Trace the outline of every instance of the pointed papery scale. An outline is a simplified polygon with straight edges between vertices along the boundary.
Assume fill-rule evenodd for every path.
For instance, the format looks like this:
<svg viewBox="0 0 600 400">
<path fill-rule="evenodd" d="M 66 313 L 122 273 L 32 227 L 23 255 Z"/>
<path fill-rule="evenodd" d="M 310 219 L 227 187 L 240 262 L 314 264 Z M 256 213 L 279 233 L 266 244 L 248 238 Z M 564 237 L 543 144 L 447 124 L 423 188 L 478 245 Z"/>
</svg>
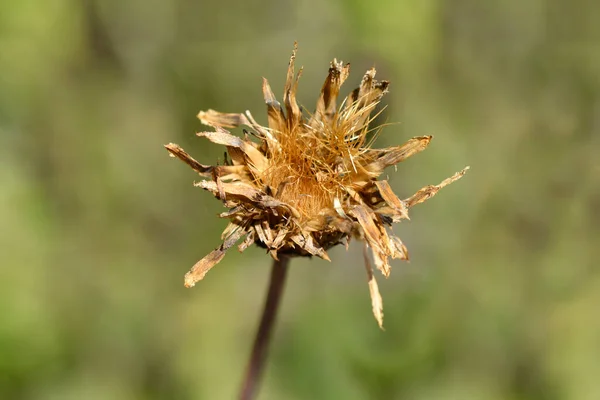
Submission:
<svg viewBox="0 0 600 400">
<path fill-rule="evenodd" d="M 412 196 L 404 200 L 408 207 L 412 207 L 429 199 L 436 195 L 439 190 L 463 177 L 470 168 L 469 165 L 462 170 L 456 173 L 452 176 L 446 179 L 437 185 L 430 185 L 425 187 L 421 189 L 416 193 Z"/>
<path fill-rule="evenodd" d="M 295 79 L 294 78 L 295 67 L 294 69 L 297 48 L 297 44 L 295 43 L 293 52 L 289 62 L 283 98 L 287 113 L 287 118 L 288 128 L 291 132 L 300 122 L 302 117 L 295 98 L 297 86 L 301 73 L 301 69 Z"/>
<path fill-rule="evenodd" d="M 234 245 L 246 233 L 242 227 L 232 224 L 230 224 L 227 229 L 231 230 L 228 236 L 224 241 L 223 244 L 195 264 L 192 268 L 185 276 L 185 280 L 184 282 L 186 287 L 192 287 L 199 281 L 203 279 L 206 274 L 211 268 L 222 260 L 227 250 Z"/>
<path fill-rule="evenodd" d="M 383 329 L 383 302 L 378 286 L 376 279 L 374 275 L 372 267 L 368 257 L 366 243 L 363 247 L 363 251 L 364 263 L 366 270 L 367 274 L 369 291 L 371 299 L 372 307 L 372 311 L 375 318 L 380 328 Z"/>
<path fill-rule="evenodd" d="M 395 216 L 399 219 L 393 222 L 397 222 L 401 219 L 409 219 L 408 212 L 408 208 L 405 203 L 398 198 L 393 192 L 390 185 L 387 181 L 376 181 L 375 183 L 383 200 L 387 203 L 389 207 L 395 211 Z"/>
<path fill-rule="evenodd" d="M 342 65 L 344 64 L 334 59 L 331 64 L 328 75 L 322 87 L 320 96 L 317 102 L 316 110 L 309 122 L 309 125 L 314 128 L 325 125 L 331 124 L 337 111 L 336 99 L 337 99 L 341 86 L 348 77 L 350 68 L 350 64 Z"/>
</svg>

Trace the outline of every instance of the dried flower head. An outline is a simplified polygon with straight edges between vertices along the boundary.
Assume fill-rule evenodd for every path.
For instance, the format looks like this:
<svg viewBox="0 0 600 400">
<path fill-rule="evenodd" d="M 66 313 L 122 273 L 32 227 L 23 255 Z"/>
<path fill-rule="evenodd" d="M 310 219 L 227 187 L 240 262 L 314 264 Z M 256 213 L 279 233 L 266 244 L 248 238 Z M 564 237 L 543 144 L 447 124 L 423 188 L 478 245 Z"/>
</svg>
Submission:
<svg viewBox="0 0 600 400">
<path fill-rule="evenodd" d="M 177 145 L 172 143 L 165 146 L 172 156 L 178 157 L 205 179 L 194 184 L 213 193 L 229 210 L 219 215 L 231 221 L 222 234 L 223 243 L 192 267 L 185 277 L 185 286 L 191 287 L 222 259 L 228 249 L 244 238 L 238 248 L 241 252 L 253 243 L 265 248 L 275 260 L 280 256 L 316 256 L 329 260 L 326 250 L 340 243 L 348 244 L 351 236 L 362 240 L 371 250 L 375 265 L 387 278 L 390 273 L 389 257 L 408 261 L 408 252 L 401 240 L 385 228 L 408 217 L 409 208 L 432 197 L 443 187 L 461 178 L 469 167 L 436 185 L 428 185 L 403 201 L 397 197 L 386 180 L 378 180 L 386 167 L 392 166 L 425 149 L 431 141 L 431 136 L 414 137 L 403 145 L 382 149 L 372 149 L 371 145 L 379 129 L 369 128 L 369 123 L 375 118 L 372 114 L 383 95 L 387 92 L 389 81 L 375 81 L 375 68 L 366 72 L 359 87 L 350 93 L 338 108 L 336 102 L 341 86 L 349 74 L 349 65 L 333 60 L 313 114 L 306 117 L 296 101 L 296 91 L 302 69 L 294 76 L 295 47 L 289 63 L 283 98 L 284 107 L 276 100 L 267 80 L 263 79 L 263 91 L 268 113 L 268 127 L 260 126 L 247 110 L 245 114 L 221 113 L 213 110 L 201 111 L 197 116 L 203 124 L 213 127 L 214 131 L 197 133 L 199 136 L 226 147 L 224 165 L 210 166 L 200 164 Z M 364 252 L 374 316 L 381 327 L 383 319 L 382 302 L 368 257 Z M 242 138 L 233 135 L 224 128 L 249 127 Z"/>
</svg>

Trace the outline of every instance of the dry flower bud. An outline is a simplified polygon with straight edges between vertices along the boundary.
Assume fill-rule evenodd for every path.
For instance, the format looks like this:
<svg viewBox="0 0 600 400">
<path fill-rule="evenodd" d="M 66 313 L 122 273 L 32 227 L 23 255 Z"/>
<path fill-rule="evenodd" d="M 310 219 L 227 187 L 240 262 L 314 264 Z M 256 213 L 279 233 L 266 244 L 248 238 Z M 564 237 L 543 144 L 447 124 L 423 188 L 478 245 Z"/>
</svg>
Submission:
<svg viewBox="0 0 600 400">
<path fill-rule="evenodd" d="M 221 113 L 213 110 L 201 111 L 198 116 L 202 123 L 211 127 L 215 131 L 199 132 L 199 136 L 226 147 L 229 158 L 222 166 L 207 166 L 199 163 L 177 145 L 172 143 L 165 146 L 171 155 L 182 160 L 206 180 L 195 183 L 222 201 L 229 210 L 219 215 L 231 221 L 222 235 L 223 243 L 196 264 L 185 276 L 185 286 L 191 287 L 224 257 L 226 251 L 243 238 L 238 248 L 241 252 L 254 242 L 267 250 L 271 256 L 316 256 L 328 260 L 327 250 L 340 243 L 347 244 L 351 237 L 360 238 L 371 250 L 375 266 L 386 278 L 390 273 L 389 258 L 408 260 L 408 253 L 403 243 L 386 228 L 408 217 L 409 208 L 432 197 L 443 187 L 461 178 L 468 167 L 437 185 L 429 185 L 403 201 L 395 195 L 387 181 L 378 179 L 386 167 L 392 166 L 425 149 L 431 141 L 431 136 L 414 137 L 402 145 L 383 149 L 371 149 L 372 139 L 368 140 L 369 124 L 375 117 L 371 115 L 390 84 L 386 81 L 375 81 L 375 68 L 367 70 L 359 87 L 350 93 L 338 108 L 336 102 L 341 86 L 349 74 L 349 65 L 333 60 L 319 96 L 314 114 L 305 117 L 296 101 L 296 91 L 301 71 L 295 75 L 296 46 L 289 63 L 282 104 L 277 101 L 267 80 L 263 80 L 263 93 L 267 107 L 268 127 L 258 125 L 249 112 L 237 114 Z M 383 305 L 371 265 L 365 252 L 365 260 L 374 316 L 381 328 L 383 323 Z M 247 126 L 256 140 L 246 135 L 242 138 L 233 135 L 225 128 L 234 128 L 241 125 Z"/>
</svg>

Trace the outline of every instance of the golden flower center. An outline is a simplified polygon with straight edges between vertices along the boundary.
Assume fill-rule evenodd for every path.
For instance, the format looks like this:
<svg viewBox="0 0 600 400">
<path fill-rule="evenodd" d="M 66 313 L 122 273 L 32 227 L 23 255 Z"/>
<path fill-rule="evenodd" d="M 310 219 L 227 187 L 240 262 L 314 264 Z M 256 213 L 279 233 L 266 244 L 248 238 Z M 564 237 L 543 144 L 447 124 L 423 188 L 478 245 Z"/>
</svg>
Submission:
<svg viewBox="0 0 600 400">
<path fill-rule="evenodd" d="M 276 198 L 294 207 L 302 215 L 304 220 L 310 220 L 318 217 L 320 212 L 324 209 L 333 209 L 333 199 L 340 194 L 340 182 L 336 181 L 335 176 L 328 170 L 320 166 L 318 161 L 313 157 L 314 151 L 308 151 L 302 154 L 286 154 L 271 160 L 270 167 L 265 175 L 264 183 L 271 187 Z"/>
</svg>

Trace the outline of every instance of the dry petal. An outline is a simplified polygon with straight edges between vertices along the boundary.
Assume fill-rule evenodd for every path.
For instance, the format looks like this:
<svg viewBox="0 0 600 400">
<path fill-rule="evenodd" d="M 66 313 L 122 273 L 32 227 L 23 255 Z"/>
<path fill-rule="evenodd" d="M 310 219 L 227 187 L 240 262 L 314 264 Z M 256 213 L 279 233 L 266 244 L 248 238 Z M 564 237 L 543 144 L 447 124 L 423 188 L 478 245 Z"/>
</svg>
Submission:
<svg viewBox="0 0 600 400">
<path fill-rule="evenodd" d="M 341 86 L 347 78 L 349 74 L 350 64 L 342 65 L 344 64 L 334 59 L 329 69 L 329 73 L 321 90 L 321 94 L 318 100 L 315 113 L 308 124 L 315 127 L 321 124 L 325 121 L 331 123 L 336 113 L 336 101 Z"/>
<path fill-rule="evenodd" d="M 214 127 L 232 128 L 236 127 L 240 125 L 249 125 L 248 121 L 243 114 L 231 113 L 221 113 L 211 109 L 205 111 L 200 111 L 197 116 L 203 124 Z"/>
<path fill-rule="evenodd" d="M 390 185 L 387 181 L 376 181 L 375 183 L 383 199 L 397 214 L 399 218 L 409 219 L 408 212 L 408 208 L 405 203 L 400 200 L 393 192 Z"/>
<path fill-rule="evenodd" d="M 412 196 L 405 200 L 405 202 L 409 208 L 415 205 L 423 202 L 433 197 L 439 190 L 463 177 L 466 172 L 470 167 L 467 166 L 462 170 L 456 173 L 452 176 L 446 179 L 437 185 L 429 185 L 421 189 Z"/>
<path fill-rule="evenodd" d="M 367 273 L 369 290 L 371 299 L 372 307 L 373 314 L 380 328 L 383 329 L 383 303 L 373 271 L 372 267 L 369 261 L 366 249 L 364 245 L 363 250 L 364 262 Z"/>
<path fill-rule="evenodd" d="M 251 144 L 229 133 L 221 128 L 217 128 L 216 132 L 200 132 L 196 134 L 201 137 L 205 137 L 214 143 L 224 145 L 230 147 L 238 148 L 245 153 L 249 160 L 248 166 L 254 167 L 259 172 L 264 171 L 268 165 L 268 161 L 262 153 Z"/>
<path fill-rule="evenodd" d="M 294 81 L 294 68 L 297 49 L 297 43 L 295 43 L 293 52 L 289 62 L 289 64 L 283 98 L 287 113 L 288 123 L 288 127 L 291 129 L 295 127 L 300 121 L 301 117 L 299 108 L 296 102 L 295 95 L 297 84 L 301 74 L 300 71 Z"/>
<path fill-rule="evenodd" d="M 213 167 L 211 166 L 206 166 L 198 162 L 186 152 L 178 145 L 173 143 L 170 143 L 164 146 L 169 152 L 173 156 L 178 158 L 190 166 L 193 170 L 197 172 L 203 176 L 210 177 L 212 173 Z"/>
<path fill-rule="evenodd" d="M 238 250 L 241 252 L 242 252 L 255 242 L 255 235 L 253 231 L 249 232 L 244 241 L 238 246 Z"/>
<path fill-rule="evenodd" d="M 203 279 L 206 274 L 211 268 L 222 260 L 227 250 L 235 244 L 246 232 L 238 226 L 230 227 L 234 224 L 230 224 L 227 228 L 233 231 L 223 243 L 223 244 L 196 263 L 192 268 L 185 276 L 184 285 L 189 288 L 194 286 L 199 281 Z"/>
<path fill-rule="evenodd" d="M 432 138 L 431 136 L 414 137 L 404 144 L 400 146 L 379 151 L 379 155 L 376 161 L 375 161 L 369 165 L 369 169 L 381 172 L 389 166 L 395 165 L 416 154 L 426 149 Z"/>
</svg>

